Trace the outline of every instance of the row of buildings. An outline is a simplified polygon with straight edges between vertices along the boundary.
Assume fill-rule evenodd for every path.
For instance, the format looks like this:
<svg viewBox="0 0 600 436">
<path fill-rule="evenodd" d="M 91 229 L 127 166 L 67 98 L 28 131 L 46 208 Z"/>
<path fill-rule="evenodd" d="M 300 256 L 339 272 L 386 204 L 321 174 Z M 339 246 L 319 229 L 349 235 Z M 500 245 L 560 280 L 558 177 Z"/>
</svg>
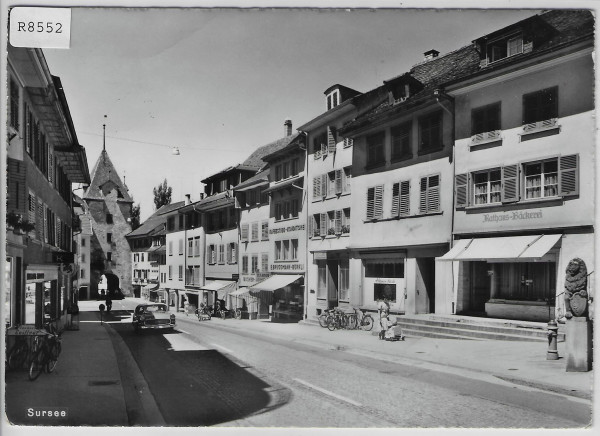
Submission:
<svg viewBox="0 0 600 436">
<path fill-rule="evenodd" d="M 592 268 L 594 261 L 595 135 L 594 106 L 594 20 L 590 11 L 556 10 L 536 15 L 476 39 L 472 43 L 444 55 L 430 49 L 420 63 L 365 94 L 338 84 L 325 91 L 326 111 L 292 131 L 291 121 L 285 120 L 283 137 L 258 149 L 243 162 L 203 179 L 205 189 L 200 198 L 164 206 L 127 237 L 131 248 L 131 274 L 134 293 L 167 302 L 175 309 L 223 298 L 230 306 L 243 305 L 251 319 L 271 316 L 312 320 L 328 307 L 361 307 L 375 311 L 378 301 L 387 297 L 395 314 L 457 314 L 540 321 L 563 317 L 562 291 L 566 265 L 574 257 L 583 259 Z"/>
</svg>

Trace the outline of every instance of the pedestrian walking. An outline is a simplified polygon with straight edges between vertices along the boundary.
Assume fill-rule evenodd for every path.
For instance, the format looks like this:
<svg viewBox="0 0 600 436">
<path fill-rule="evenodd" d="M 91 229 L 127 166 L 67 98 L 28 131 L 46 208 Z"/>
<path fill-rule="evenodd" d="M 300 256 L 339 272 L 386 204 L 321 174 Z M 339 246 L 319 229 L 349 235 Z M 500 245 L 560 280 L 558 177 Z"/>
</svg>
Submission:
<svg viewBox="0 0 600 436">
<path fill-rule="evenodd" d="M 108 295 L 106 299 L 106 308 L 108 314 L 111 310 L 112 306 L 112 301 L 110 295 Z"/>
</svg>

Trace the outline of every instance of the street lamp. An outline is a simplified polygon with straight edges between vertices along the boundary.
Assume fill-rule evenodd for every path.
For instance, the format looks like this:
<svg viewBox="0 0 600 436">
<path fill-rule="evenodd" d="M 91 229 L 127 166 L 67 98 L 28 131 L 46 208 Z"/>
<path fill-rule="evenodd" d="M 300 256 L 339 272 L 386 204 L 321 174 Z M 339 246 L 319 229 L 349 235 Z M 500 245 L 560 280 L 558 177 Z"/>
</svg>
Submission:
<svg viewBox="0 0 600 436">
<path fill-rule="evenodd" d="M 173 147 L 172 150 L 172 155 L 176 155 L 176 156 L 180 155 L 180 152 L 178 147 Z"/>
</svg>

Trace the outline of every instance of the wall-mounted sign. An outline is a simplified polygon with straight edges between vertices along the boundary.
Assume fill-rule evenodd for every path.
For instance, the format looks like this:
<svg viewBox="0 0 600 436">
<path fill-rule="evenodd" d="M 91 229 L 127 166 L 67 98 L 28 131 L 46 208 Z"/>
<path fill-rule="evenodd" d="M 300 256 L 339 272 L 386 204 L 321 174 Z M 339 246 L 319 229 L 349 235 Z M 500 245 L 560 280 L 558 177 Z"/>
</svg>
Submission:
<svg viewBox="0 0 600 436">
<path fill-rule="evenodd" d="M 483 223 L 495 223 L 508 221 L 527 220 L 534 220 L 543 218 L 543 214 L 542 209 L 538 211 L 531 212 L 527 211 L 516 211 L 505 213 L 483 214 Z"/>
<path fill-rule="evenodd" d="M 270 271 L 303 271 L 304 269 L 304 265 L 302 264 L 294 263 L 290 264 L 289 263 L 285 264 L 271 264 L 270 267 Z"/>
<path fill-rule="evenodd" d="M 327 260 L 327 253 L 325 252 L 315 252 L 313 253 L 314 257 L 314 260 Z"/>
<path fill-rule="evenodd" d="M 288 232 L 301 231 L 305 230 L 305 224 L 298 224 L 300 225 L 296 225 L 285 227 L 269 229 L 269 234 L 273 234 L 284 233 Z"/>
</svg>

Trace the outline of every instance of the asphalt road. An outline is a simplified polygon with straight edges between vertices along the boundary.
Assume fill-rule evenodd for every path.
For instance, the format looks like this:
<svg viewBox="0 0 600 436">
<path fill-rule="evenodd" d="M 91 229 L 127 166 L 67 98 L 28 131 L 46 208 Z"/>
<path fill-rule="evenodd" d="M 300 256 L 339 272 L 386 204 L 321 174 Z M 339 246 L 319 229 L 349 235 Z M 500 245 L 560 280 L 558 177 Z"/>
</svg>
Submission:
<svg viewBox="0 0 600 436">
<path fill-rule="evenodd" d="M 112 324 L 130 350 L 150 388 L 166 424 L 176 426 L 211 425 L 257 427 L 442 427 L 549 428 L 583 427 L 590 422 L 590 407 L 588 402 L 546 392 L 539 392 L 501 385 L 419 368 L 323 347 L 308 341 L 292 341 L 263 336 L 249 329 L 230 329 L 224 320 L 202 321 L 178 313 L 177 330 L 173 332 L 149 331 L 136 335 L 128 323 Z M 127 316 L 127 301 L 113 306 L 113 317 Z"/>
</svg>

